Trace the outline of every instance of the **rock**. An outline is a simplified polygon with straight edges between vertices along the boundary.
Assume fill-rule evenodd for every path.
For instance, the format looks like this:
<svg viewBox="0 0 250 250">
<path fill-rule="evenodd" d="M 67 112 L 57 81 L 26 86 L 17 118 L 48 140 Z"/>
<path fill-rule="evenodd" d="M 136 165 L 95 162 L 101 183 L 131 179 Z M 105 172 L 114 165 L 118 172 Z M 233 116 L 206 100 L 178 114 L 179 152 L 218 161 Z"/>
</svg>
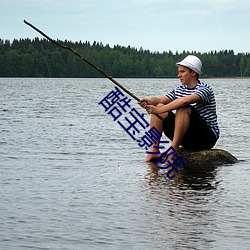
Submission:
<svg viewBox="0 0 250 250">
<path fill-rule="evenodd" d="M 221 149 L 214 149 L 198 151 L 189 150 L 181 148 L 180 147 L 178 154 L 179 156 L 183 156 L 183 160 L 186 164 L 187 165 L 214 165 L 230 164 L 235 163 L 239 160 L 235 157 L 233 155 L 226 151 Z"/>
</svg>

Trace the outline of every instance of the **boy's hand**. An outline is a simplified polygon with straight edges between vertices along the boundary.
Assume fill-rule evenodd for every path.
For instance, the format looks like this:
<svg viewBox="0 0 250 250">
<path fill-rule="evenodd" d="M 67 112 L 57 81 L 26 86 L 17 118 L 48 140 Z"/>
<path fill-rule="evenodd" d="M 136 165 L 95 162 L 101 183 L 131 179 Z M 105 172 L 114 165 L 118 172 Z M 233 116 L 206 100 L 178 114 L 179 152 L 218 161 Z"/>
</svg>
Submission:
<svg viewBox="0 0 250 250">
<path fill-rule="evenodd" d="M 138 103 L 141 107 L 146 108 L 150 103 L 150 102 L 148 98 L 144 98 L 140 100 L 139 99 Z"/>
<path fill-rule="evenodd" d="M 158 114 L 159 113 L 158 108 L 153 105 L 147 105 L 146 108 L 148 114 Z"/>
</svg>

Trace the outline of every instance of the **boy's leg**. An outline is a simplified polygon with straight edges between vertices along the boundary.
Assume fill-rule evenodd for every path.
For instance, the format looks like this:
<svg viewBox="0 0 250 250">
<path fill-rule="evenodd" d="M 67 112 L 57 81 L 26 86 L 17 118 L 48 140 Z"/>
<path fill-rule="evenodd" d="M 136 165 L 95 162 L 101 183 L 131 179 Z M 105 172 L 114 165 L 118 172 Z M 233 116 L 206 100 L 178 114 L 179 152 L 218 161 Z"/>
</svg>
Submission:
<svg viewBox="0 0 250 250">
<path fill-rule="evenodd" d="M 161 121 L 157 116 L 153 115 L 151 115 L 150 124 L 150 128 L 154 127 L 153 126 L 161 133 L 162 133 L 163 129 L 162 119 Z M 148 154 L 145 159 L 144 162 L 148 162 L 155 161 L 158 157 L 159 159 L 159 155 L 153 154 Z M 157 142 L 150 147 L 150 152 L 159 152 L 159 150 L 158 148 L 154 148 L 155 146 L 158 147 L 159 145 L 159 139 Z M 167 117 L 168 113 L 164 113 L 159 115 L 164 119 Z M 157 104 L 156 107 L 160 107 L 164 105 L 162 104 Z"/>
<path fill-rule="evenodd" d="M 198 112 L 195 108 L 191 107 L 191 113 L 189 119 L 189 126 L 187 131 L 181 142 L 181 145 L 185 147 L 186 149 L 197 150 L 211 149 L 215 144 L 217 140 L 217 139 L 214 133 L 211 128 L 207 125 L 206 121 L 201 118 Z"/>
<path fill-rule="evenodd" d="M 176 111 L 175 119 L 175 123 L 174 134 L 172 142 L 172 146 L 178 153 L 178 150 L 183 138 L 185 135 L 189 127 L 190 120 L 191 108 L 190 106 L 186 106 L 186 107 L 181 108 Z"/>
</svg>

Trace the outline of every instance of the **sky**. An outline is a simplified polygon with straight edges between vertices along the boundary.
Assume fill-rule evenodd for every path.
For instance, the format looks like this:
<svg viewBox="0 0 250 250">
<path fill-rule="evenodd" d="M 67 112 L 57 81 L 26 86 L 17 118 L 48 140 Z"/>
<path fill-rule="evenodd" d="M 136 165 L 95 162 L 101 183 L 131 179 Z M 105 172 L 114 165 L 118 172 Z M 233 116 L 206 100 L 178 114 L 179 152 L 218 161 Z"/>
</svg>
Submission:
<svg viewBox="0 0 250 250">
<path fill-rule="evenodd" d="M 130 46 L 138 49 L 142 48 L 154 52 L 172 51 L 172 53 L 186 51 L 207 52 L 224 50 L 229 49 L 237 53 L 245 52 L 250 53 L 250 0 L 185 0 L 181 1 L 173 0 L 0 0 L 0 38 L 9 40 L 25 38 L 43 37 L 28 26 L 23 23 L 24 19 L 32 24 L 54 39 L 77 41 L 101 42 L 105 45 L 108 44 L 112 47 L 118 44 L 122 46 Z"/>
</svg>

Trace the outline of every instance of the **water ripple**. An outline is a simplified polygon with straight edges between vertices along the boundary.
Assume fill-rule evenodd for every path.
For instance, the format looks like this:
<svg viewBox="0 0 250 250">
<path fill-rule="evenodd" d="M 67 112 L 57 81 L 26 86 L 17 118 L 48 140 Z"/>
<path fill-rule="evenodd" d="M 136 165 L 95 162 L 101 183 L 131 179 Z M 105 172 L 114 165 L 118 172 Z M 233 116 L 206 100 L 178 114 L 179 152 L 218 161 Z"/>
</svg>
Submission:
<svg viewBox="0 0 250 250">
<path fill-rule="evenodd" d="M 0 171 L 1 195 L 0 212 L 0 249 L 7 249 L 207 249 L 248 249 L 250 244 L 249 181 L 249 146 L 250 120 L 248 91 L 250 81 L 246 79 L 208 79 L 208 83 L 212 85 L 216 93 L 221 136 L 216 146 L 229 151 L 241 160 L 237 164 L 214 167 L 185 167 L 171 182 L 163 171 L 159 171 L 155 166 L 141 162 L 146 154 L 97 103 L 114 88 L 107 79 L 1 79 L 0 104 L 0 129 L 1 133 L 0 148 L 1 166 Z M 119 81 L 139 96 L 160 95 L 164 89 L 171 89 L 179 83 L 177 79 L 120 79 Z M 235 95 L 243 98 L 237 99 L 230 95 L 229 89 L 233 89 Z M 135 108 L 137 103 L 132 101 Z M 240 102 L 244 99 L 244 105 Z"/>
</svg>

